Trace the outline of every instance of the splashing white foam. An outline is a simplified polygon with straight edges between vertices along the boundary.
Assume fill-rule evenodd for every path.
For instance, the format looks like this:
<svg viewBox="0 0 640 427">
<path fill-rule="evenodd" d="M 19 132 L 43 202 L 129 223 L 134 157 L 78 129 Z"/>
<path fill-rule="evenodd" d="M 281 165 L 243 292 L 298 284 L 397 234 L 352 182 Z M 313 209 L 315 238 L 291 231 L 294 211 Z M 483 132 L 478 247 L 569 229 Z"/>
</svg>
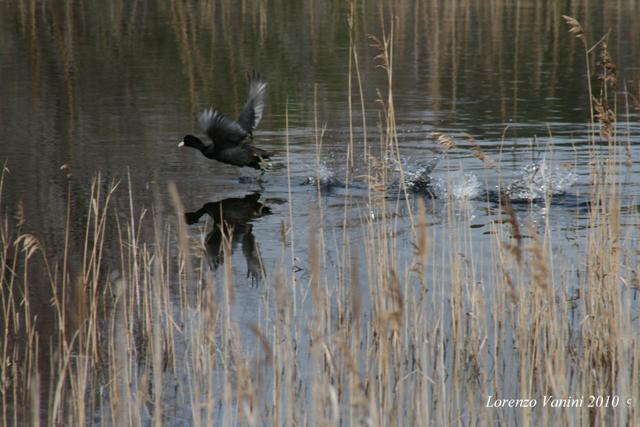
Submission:
<svg viewBox="0 0 640 427">
<path fill-rule="evenodd" d="M 320 162 L 318 168 L 317 173 L 313 175 L 306 178 L 302 183 L 304 185 L 316 185 L 318 184 L 322 187 L 338 186 L 342 184 L 340 182 L 336 177 L 333 171 L 327 167 L 324 162 Z"/>
<path fill-rule="evenodd" d="M 534 200 L 543 198 L 546 195 L 551 196 L 564 193 L 575 181 L 577 177 L 573 171 L 564 169 L 556 165 L 547 165 L 544 160 L 530 163 L 525 166 L 520 176 L 508 185 L 506 191 L 511 200 Z"/>
<path fill-rule="evenodd" d="M 481 185 L 476 175 L 469 173 L 450 173 L 445 176 L 434 179 L 433 186 L 436 196 L 444 199 L 451 198 L 455 200 L 469 200 L 478 197 L 481 192 Z"/>
</svg>

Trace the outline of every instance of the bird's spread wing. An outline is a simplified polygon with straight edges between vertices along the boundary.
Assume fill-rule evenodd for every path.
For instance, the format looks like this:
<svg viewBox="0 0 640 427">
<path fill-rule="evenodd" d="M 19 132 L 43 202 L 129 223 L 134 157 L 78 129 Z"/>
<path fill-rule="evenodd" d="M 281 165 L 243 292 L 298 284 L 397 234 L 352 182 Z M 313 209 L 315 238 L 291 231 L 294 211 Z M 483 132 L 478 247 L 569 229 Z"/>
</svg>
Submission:
<svg viewBox="0 0 640 427">
<path fill-rule="evenodd" d="M 237 145 L 246 139 L 249 134 L 243 127 L 235 121 L 223 115 L 215 109 L 211 108 L 200 113 L 199 120 L 201 126 L 217 147 L 223 148 Z"/>
<path fill-rule="evenodd" d="M 267 83 L 258 72 L 253 72 L 250 76 L 249 95 L 243 110 L 240 115 L 238 121 L 240 125 L 247 133 L 251 134 L 261 121 L 264 108 L 266 93 Z"/>
</svg>

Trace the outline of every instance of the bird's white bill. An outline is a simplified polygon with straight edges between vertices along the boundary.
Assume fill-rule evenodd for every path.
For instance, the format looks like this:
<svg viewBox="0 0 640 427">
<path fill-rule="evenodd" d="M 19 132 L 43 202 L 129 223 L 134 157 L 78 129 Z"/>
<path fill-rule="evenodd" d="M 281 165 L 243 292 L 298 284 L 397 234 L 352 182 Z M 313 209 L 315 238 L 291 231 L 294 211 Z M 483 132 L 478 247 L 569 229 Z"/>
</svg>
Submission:
<svg viewBox="0 0 640 427">
<path fill-rule="evenodd" d="M 184 146 L 184 141 L 180 141 L 178 144 L 178 147 L 180 147 Z"/>
</svg>

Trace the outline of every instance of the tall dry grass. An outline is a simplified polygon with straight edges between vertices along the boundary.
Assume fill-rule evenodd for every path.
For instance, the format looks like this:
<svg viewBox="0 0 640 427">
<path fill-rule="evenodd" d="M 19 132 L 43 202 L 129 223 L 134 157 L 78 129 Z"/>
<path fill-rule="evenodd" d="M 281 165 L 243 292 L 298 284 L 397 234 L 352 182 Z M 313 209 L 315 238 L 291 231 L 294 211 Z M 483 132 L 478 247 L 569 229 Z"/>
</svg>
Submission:
<svg viewBox="0 0 640 427">
<path fill-rule="evenodd" d="M 171 188 L 175 219 L 136 206 L 130 183 L 105 183 L 99 174 L 94 181 L 84 223 L 85 237 L 81 252 L 73 253 L 67 237 L 61 262 L 55 264 L 36 235 L 22 231 L 20 218 L 3 217 L 0 229 L 1 312 L 0 415 L 1 425 L 164 425 L 169 424 L 222 425 L 639 425 L 640 380 L 638 364 L 636 242 L 622 238 L 620 189 L 615 180 L 616 158 L 625 147 L 610 130 L 611 80 L 605 72 L 601 94 L 594 99 L 593 127 L 599 126 L 611 152 L 607 158 L 593 158 L 591 207 L 586 232 L 576 251 L 584 256 L 569 262 L 554 252 L 552 223 L 536 227 L 522 223 L 507 200 L 501 208 L 504 221 L 491 223 L 491 247 L 480 247 L 472 236 L 469 215 L 462 215 L 448 202 L 441 227 L 429 227 L 429 203 L 412 204 L 405 188 L 400 195 L 388 193 L 390 158 L 400 159 L 393 100 L 394 20 L 374 41 L 388 85 L 380 91 L 380 150 L 367 150 L 368 199 L 359 214 L 361 239 L 354 240 L 324 220 L 320 197 L 308 206 L 296 206 L 289 187 L 289 213 L 282 223 L 279 267 L 267 275 L 253 324 L 245 325 L 234 321 L 233 309 L 237 302 L 230 239 L 222 245 L 226 261 L 218 283 L 210 273 L 203 236 L 191 236 L 182 222 L 184 212 L 177 189 Z M 36 314 L 31 288 L 35 282 L 48 284 L 52 294 L 46 305 L 52 317 L 46 326 Z M 538 399 L 535 409 L 488 408 L 489 399 Z M 316 211 L 317 219 L 307 231 L 294 228 L 294 208 Z M 583 399 L 583 407 L 561 409 L 543 405 L 544 396 Z M 620 398 L 615 407 L 588 408 L 589 395 Z M 349 79 L 361 86 L 357 48 L 351 45 Z M 322 153 L 323 126 L 316 120 L 317 157 Z M 126 194 L 130 206 L 117 208 L 112 202 L 116 194 Z M 308 256 L 300 261 L 297 241 L 308 241 Z M 396 212 L 406 208 L 410 226 L 405 230 Z M 146 237 L 140 230 L 150 221 L 155 235 Z M 612 60 L 607 52 L 602 66 L 611 72 Z M 479 252 L 490 253 L 490 265 L 483 264 Z M 372 141 L 358 141 L 350 134 L 350 146 Z M 296 276 L 301 261 L 308 273 Z M 74 261 L 82 266 L 75 275 Z"/>
</svg>

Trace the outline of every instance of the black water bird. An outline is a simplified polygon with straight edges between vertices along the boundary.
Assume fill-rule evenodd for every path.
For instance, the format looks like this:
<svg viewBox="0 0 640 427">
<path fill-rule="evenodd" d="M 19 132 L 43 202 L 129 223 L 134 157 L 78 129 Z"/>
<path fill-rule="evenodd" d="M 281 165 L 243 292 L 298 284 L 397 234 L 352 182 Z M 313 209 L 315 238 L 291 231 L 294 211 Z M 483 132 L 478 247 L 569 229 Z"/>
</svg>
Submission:
<svg viewBox="0 0 640 427">
<path fill-rule="evenodd" d="M 198 149 L 206 157 L 228 164 L 243 167 L 250 167 L 264 172 L 270 165 L 269 160 L 272 153 L 249 144 L 253 139 L 253 132 L 261 120 L 264 109 L 267 83 L 259 73 L 255 72 L 249 75 L 249 95 L 244 107 L 237 121 L 224 115 L 214 108 L 207 109 L 200 113 L 199 118 L 200 125 L 213 143 L 208 145 L 194 135 L 186 135 L 178 145 L 179 147 L 186 146 Z"/>
<path fill-rule="evenodd" d="M 206 236 L 205 243 L 208 256 L 212 269 L 216 270 L 224 261 L 224 243 L 228 242 L 231 254 L 239 241 L 242 246 L 242 252 L 247 262 L 247 277 L 251 279 L 252 285 L 257 285 L 264 276 L 264 272 L 261 255 L 253 231 L 253 226 L 250 222 L 255 219 L 271 214 L 270 208 L 265 204 L 259 201 L 260 193 L 247 194 L 244 198 L 230 198 L 215 202 L 206 203 L 197 211 L 185 213 L 185 221 L 190 225 L 198 222 L 203 215 L 209 215 L 213 221 L 213 230 Z"/>
</svg>

